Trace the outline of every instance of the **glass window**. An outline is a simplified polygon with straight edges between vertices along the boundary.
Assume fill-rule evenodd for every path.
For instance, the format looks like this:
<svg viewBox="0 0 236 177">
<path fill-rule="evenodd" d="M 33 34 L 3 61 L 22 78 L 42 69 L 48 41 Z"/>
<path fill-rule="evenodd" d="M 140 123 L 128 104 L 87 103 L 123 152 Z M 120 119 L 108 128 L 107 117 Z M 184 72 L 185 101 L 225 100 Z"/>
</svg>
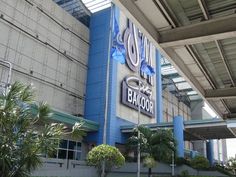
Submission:
<svg viewBox="0 0 236 177">
<path fill-rule="evenodd" d="M 58 158 L 61 159 L 67 159 L 67 150 L 63 150 L 59 149 L 58 154 Z"/>
<path fill-rule="evenodd" d="M 60 141 L 57 152 L 50 157 L 62 159 L 67 159 L 80 160 L 81 158 L 81 146 L 82 146 L 81 142 L 79 142 L 68 140 L 63 139 L 63 140 Z"/>
<path fill-rule="evenodd" d="M 68 159 L 74 159 L 74 151 L 68 151 Z"/>
<path fill-rule="evenodd" d="M 67 149 L 67 140 L 61 140 L 59 147 L 60 148 Z"/>
<path fill-rule="evenodd" d="M 75 154 L 75 158 L 73 159 L 77 160 L 81 160 L 81 151 L 77 151 Z"/>
<path fill-rule="evenodd" d="M 77 146 L 76 150 L 77 150 L 81 151 L 81 143 L 79 142 L 77 142 Z"/>
<path fill-rule="evenodd" d="M 76 149 L 76 142 L 74 141 L 69 141 L 69 148 L 67 149 L 72 149 L 72 150 Z"/>
</svg>

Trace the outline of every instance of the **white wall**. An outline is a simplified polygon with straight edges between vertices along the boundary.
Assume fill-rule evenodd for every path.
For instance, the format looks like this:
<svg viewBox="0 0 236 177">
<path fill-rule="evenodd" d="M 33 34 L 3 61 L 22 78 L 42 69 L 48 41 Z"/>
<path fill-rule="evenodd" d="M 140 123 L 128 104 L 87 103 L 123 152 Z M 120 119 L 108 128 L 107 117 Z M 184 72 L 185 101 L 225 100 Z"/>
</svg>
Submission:
<svg viewBox="0 0 236 177">
<path fill-rule="evenodd" d="M 222 158 L 224 163 L 226 163 L 228 159 L 227 154 L 227 142 L 226 144 L 227 140 L 225 139 L 220 140 L 222 141 Z"/>
<path fill-rule="evenodd" d="M 24 0 L 0 0 L 0 13 L 4 15 L 4 19 L 0 19 L 0 60 L 6 60 L 12 62 L 14 70 L 12 77 L 12 82 L 17 81 L 17 80 L 26 83 L 33 83 L 37 92 L 37 101 L 47 101 L 54 108 L 73 114 L 83 114 L 84 108 L 84 98 L 86 83 L 88 53 L 89 45 L 67 30 L 66 30 L 50 18 L 56 19 L 55 20 L 59 23 L 87 41 L 89 41 L 89 29 L 62 9 L 51 0 L 29 0 L 33 5 L 31 5 Z M 3 81 L 6 76 L 2 71 L 4 66 L 0 65 L 0 77 Z M 60 53 L 65 51 L 67 55 L 79 61 L 72 61 Z M 42 9 L 47 14 L 51 17 L 51 18 L 41 12 L 38 8 Z M 48 44 L 52 45 L 55 49 L 53 49 Z M 9 22 L 4 21 L 5 18 Z M 15 24 L 18 28 L 14 27 Z M 41 40 L 40 43 L 37 39 Z"/>
<path fill-rule="evenodd" d="M 228 158 L 227 157 L 227 153 L 226 140 L 224 139 L 221 139 L 217 140 L 213 140 L 214 154 L 214 160 L 215 158 L 216 162 L 221 163 L 221 162 L 226 163 Z"/>
<path fill-rule="evenodd" d="M 32 176 L 43 176 L 54 177 L 52 176 L 59 177 L 86 177 L 93 177 L 97 176 L 96 174 L 96 170 L 94 167 L 90 167 L 86 165 L 86 162 L 82 161 L 80 161 L 57 159 L 43 158 L 43 164 L 39 169 L 35 170 L 32 174 Z"/>
</svg>

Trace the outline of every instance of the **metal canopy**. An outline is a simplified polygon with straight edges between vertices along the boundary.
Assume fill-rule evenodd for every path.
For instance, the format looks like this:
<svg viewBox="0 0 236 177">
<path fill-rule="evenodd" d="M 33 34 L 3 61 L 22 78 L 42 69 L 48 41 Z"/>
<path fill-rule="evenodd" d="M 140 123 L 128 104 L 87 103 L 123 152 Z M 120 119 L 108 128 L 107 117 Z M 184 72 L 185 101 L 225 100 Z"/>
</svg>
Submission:
<svg viewBox="0 0 236 177">
<path fill-rule="evenodd" d="M 87 8 L 89 9 L 91 13 L 94 13 L 109 7 L 111 6 L 111 0 L 82 0 L 82 1 Z"/>
<path fill-rule="evenodd" d="M 51 118 L 52 120 L 64 123 L 68 125 L 73 126 L 76 122 L 80 122 L 84 123 L 82 125 L 82 129 L 83 129 L 87 132 L 89 132 L 98 131 L 99 127 L 99 124 L 96 122 L 89 120 L 85 119 L 82 117 L 74 116 L 70 114 L 65 113 L 60 111 L 54 110 L 52 110 L 53 116 Z"/>
<path fill-rule="evenodd" d="M 178 99 L 178 101 L 180 101 L 189 106 L 190 106 L 192 100 L 201 100 L 201 97 L 195 91 L 193 95 L 193 90 L 191 86 L 188 83 L 178 72 L 175 68 L 167 59 L 162 56 L 161 61 L 161 66 L 162 82 L 162 86 L 163 90 L 166 89 L 171 93 L 175 95 Z"/>
<path fill-rule="evenodd" d="M 87 132 L 91 132 L 98 131 L 99 127 L 99 124 L 96 122 L 90 120 L 84 119 L 84 118 L 80 116 L 76 116 L 63 112 L 53 109 L 50 111 L 52 112 L 52 116 L 50 118 L 51 120 L 62 123 L 66 124 L 70 129 L 76 122 L 81 123 L 82 123 L 82 127 L 81 128 Z M 36 108 L 33 104 L 31 107 L 32 112 L 35 114 L 36 114 Z"/>
<path fill-rule="evenodd" d="M 221 120 L 213 119 L 214 120 L 195 121 L 191 121 L 185 122 L 185 128 L 184 133 L 185 131 L 184 137 L 185 135 L 185 140 L 191 141 L 196 140 L 203 140 L 216 139 L 220 139 L 235 138 L 236 136 L 236 127 L 235 125 L 236 121 L 230 122 L 225 121 Z M 232 125 L 233 123 L 233 127 Z"/>
<path fill-rule="evenodd" d="M 216 119 L 211 119 L 209 120 L 201 120 L 197 121 L 197 120 L 188 121 L 184 121 L 184 128 L 185 126 L 184 133 L 184 140 L 188 141 L 201 140 L 218 139 L 235 138 L 236 136 L 236 120 L 224 121 L 226 120 Z M 153 129 L 151 130 L 155 130 L 159 128 L 173 128 L 173 124 L 171 123 L 160 123 L 156 124 L 149 124 L 143 125 Z M 132 132 L 135 125 L 130 125 L 128 126 L 121 126 L 121 132 L 126 133 L 130 133 Z"/>
<path fill-rule="evenodd" d="M 111 0 L 52 0 L 56 3 L 69 13 L 78 20 L 88 27 L 89 27 L 91 13 L 94 13 L 109 7 L 111 6 Z"/>
<path fill-rule="evenodd" d="M 88 27 L 89 27 L 90 19 L 90 15 L 91 15 L 90 11 L 87 8 L 83 3 L 81 0 L 52 0 L 56 3 L 66 11 L 69 13 L 78 20 Z"/>
<path fill-rule="evenodd" d="M 191 86 L 218 114 L 221 118 L 236 118 L 236 99 L 234 94 L 236 87 L 236 16 L 235 14 L 236 4 L 235 0 L 173 0 L 121 0 L 113 0 L 121 9 L 155 45 L 174 67 L 178 72 Z M 230 92 L 225 95 L 226 89 L 230 89 Z M 172 74 L 171 77 L 175 79 L 177 75 Z M 164 63 L 164 67 L 168 67 L 168 63 Z"/>
</svg>

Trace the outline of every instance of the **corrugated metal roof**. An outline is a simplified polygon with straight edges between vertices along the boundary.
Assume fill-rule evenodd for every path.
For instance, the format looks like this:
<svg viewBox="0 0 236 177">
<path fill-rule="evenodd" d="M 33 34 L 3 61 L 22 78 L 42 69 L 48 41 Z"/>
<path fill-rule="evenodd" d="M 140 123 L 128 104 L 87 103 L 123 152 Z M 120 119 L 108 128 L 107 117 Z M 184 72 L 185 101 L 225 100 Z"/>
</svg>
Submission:
<svg viewBox="0 0 236 177">
<path fill-rule="evenodd" d="M 223 85 L 227 85 L 232 83 L 231 82 L 227 72 L 224 65 L 222 61 L 222 59 L 215 43 L 216 42 L 208 42 L 210 43 L 198 44 L 194 45 L 194 46 L 198 53 L 200 57 L 199 58 L 208 71 L 211 77 L 214 81 L 217 86 L 217 87 L 222 88 L 226 87 Z"/>
<path fill-rule="evenodd" d="M 176 1 L 171 0 L 167 0 L 168 5 L 169 5 L 177 18 L 181 25 L 186 25 L 192 23 L 197 23 L 205 20 L 201 9 L 199 5 L 198 0 L 174 0 Z M 225 16 L 236 13 L 235 12 L 236 4 L 236 0 L 206 0 L 204 1 L 207 7 L 209 14 L 212 18 L 216 18 Z"/>
<path fill-rule="evenodd" d="M 234 86 L 236 79 L 236 38 L 229 38 L 226 39 L 204 43 L 195 44 L 191 46 L 196 53 L 198 61 L 203 67 L 203 68 L 208 75 L 210 79 L 213 84 L 213 89 L 222 88 L 226 88 Z M 205 0 L 201 1 L 205 4 L 200 4 L 198 0 L 178 0 L 174 1 L 170 0 L 166 0 L 166 5 L 172 10 L 168 11 L 171 12 L 178 24 L 178 26 L 182 26 L 189 25 L 193 23 L 198 23 L 207 20 L 221 17 L 230 15 L 235 13 L 236 7 L 236 0 Z M 216 104 L 223 114 L 228 110 L 232 113 L 236 112 L 236 100 L 230 99 L 225 99 L 220 101 L 215 99 Z M 226 111 L 221 107 L 226 107 Z M 200 67 L 196 65 L 195 67 Z M 202 83 L 200 80 L 200 84 Z M 210 102 L 213 103 L 213 101 Z"/>
<path fill-rule="evenodd" d="M 56 3 L 66 11 L 69 13 L 78 20 L 88 27 L 89 27 L 90 19 L 90 12 L 87 8 L 82 2 L 81 0 L 52 0 Z"/>
<path fill-rule="evenodd" d="M 82 0 L 82 1 L 85 5 L 90 11 L 92 13 L 94 13 L 109 7 L 111 6 L 111 0 Z"/>
<path fill-rule="evenodd" d="M 163 85 L 163 89 L 167 88 L 169 92 L 173 93 L 178 99 L 184 103 L 189 106 L 191 101 L 196 100 L 201 100 L 201 98 L 197 93 L 197 92 L 192 90 L 192 88 L 183 77 L 181 77 L 176 69 L 170 63 L 166 58 L 162 57 L 161 60 L 161 73 L 163 77 L 162 83 Z"/>
<path fill-rule="evenodd" d="M 60 6 L 74 17 L 84 24 L 89 27 L 91 13 L 94 13 L 109 7 L 111 6 L 111 0 L 52 0 L 55 2 Z"/>
</svg>

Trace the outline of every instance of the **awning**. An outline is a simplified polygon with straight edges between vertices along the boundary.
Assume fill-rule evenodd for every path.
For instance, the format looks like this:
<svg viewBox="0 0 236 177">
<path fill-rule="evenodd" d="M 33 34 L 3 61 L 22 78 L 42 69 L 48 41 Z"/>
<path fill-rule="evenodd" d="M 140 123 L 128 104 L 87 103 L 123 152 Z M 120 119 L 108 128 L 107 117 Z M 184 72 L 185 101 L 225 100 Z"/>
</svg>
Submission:
<svg viewBox="0 0 236 177">
<path fill-rule="evenodd" d="M 76 122 L 83 122 L 82 128 L 87 132 L 98 131 L 99 125 L 99 124 L 93 121 L 89 120 L 86 119 L 82 117 L 76 116 L 66 113 L 63 112 L 58 110 L 53 109 L 51 110 L 53 114 L 51 118 L 50 116 L 50 119 L 57 122 L 60 122 L 72 127 Z M 36 109 L 34 105 L 31 106 L 33 113 L 35 113 Z"/>
<path fill-rule="evenodd" d="M 220 119 L 211 119 L 207 120 L 198 120 L 184 121 L 184 140 L 190 141 L 199 140 L 219 139 L 234 138 L 236 137 L 236 119 L 232 120 L 227 120 L 227 121 Z M 151 124 L 147 124 L 143 125 L 155 130 L 159 128 L 172 129 L 173 129 L 173 124 L 174 123 L 171 122 L 167 123 Z M 131 125 L 127 126 L 121 126 L 120 128 L 122 133 L 131 133 L 136 125 Z"/>
<path fill-rule="evenodd" d="M 71 125 L 73 125 L 77 122 L 84 122 L 84 123 L 82 127 L 83 129 L 84 127 L 85 131 L 89 132 L 94 131 L 98 131 L 99 125 L 99 124 L 90 120 L 85 119 L 81 117 L 70 115 L 72 114 L 69 114 L 55 110 L 53 110 L 53 115 L 51 119 L 56 121 Z"/>
</svg>

